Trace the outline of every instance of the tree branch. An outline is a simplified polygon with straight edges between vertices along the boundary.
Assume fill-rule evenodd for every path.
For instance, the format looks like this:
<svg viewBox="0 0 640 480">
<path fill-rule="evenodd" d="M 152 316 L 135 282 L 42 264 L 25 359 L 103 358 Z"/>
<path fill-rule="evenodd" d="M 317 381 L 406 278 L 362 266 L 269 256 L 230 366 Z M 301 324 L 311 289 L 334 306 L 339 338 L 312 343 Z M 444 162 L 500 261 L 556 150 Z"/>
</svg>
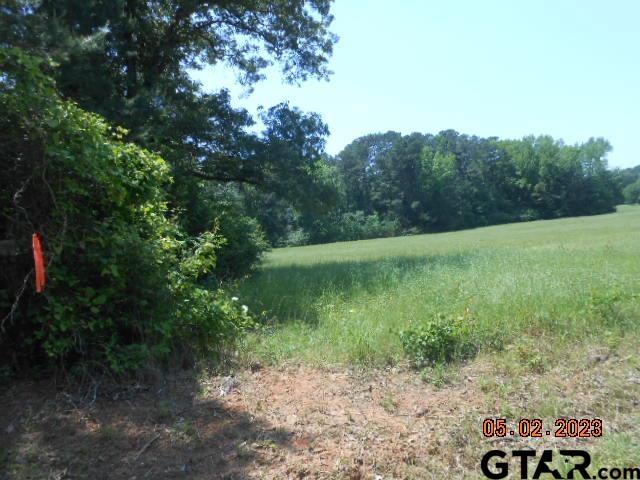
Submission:
<svg viewBox="0 0 640 480">
<path fill-rule="evenodd" d="M 22 296 L 25 291 L 31 277 L 34 272 L 33 267 L 24 278 L 21 286 L 17 293 L 14 301 L 10 309 L 9 313 L 0 320 L 0 332 L 4 333 L 5 329 L 4 326 L 5 322 L 9 319 L 13 320 L 13 317 L 20 303 Z"/>
</svg>

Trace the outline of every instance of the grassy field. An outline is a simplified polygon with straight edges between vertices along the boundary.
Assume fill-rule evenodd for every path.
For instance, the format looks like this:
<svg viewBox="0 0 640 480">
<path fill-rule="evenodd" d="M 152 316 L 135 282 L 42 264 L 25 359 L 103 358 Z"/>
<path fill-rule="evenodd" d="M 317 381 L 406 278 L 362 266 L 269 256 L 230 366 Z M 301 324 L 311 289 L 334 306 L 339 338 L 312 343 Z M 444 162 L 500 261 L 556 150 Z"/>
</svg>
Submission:
<svg viewBox="0 0 640 480">
<path fill-rule="evenodd" d="M 345 364 L 381 365 L 402 362 L 405 358 L 399 333 L 440 317 L 453 318 L 465 324 L 482 351 L 517 344 L 527 351 L 527 344 L 542 339 L 559 347 L 569 341 L 590 338 L 608 342 L 637 331 L 640 315 L 640 207 L 621 206 L 615 214 L 495 226 L 457 232 L 279 249 L 271 252 L 257 275 L 240 288 L 239 299 L 263 319 L 263 329 L 249 338 L 243 353 L 247 357 L 269 363 L 300 361 L 311 365 Z"/>
<path fill-rule="evenodd" d="M 249 337 L 241 352 L 245 362 L 318 367 L 320 371 L 358 366 L 383 383 L 382 394 L 363 400 L 363 405 L 379 405 L 389 414 L 374 435 L 391 445 L 400 427 L 388 428 L 392 418 L 408 417 L 411 431 L 419 429 L 413 412 L 421 403 L 432 407 L 442 393 L 444 411 L 435 412 L 419 437 L 427 445 L 439 444 L 438 453 L 418 450 L 382 461 L 383 452 L 377 452 L 365 435 L 357 448 L 371 450 L 369 472 L 392 472 L 390 478 L 482 478 L 478 473 L 478 460 L 489 447 L 480 432 L 484 417 L 542 418 L 547 426 L 560 417 L 605 419 L 605 438 L 568 442 L 552 439 L 543 441 L 493 442 L 492 448 L 588 448 L 593 454 L 593 466 L 637 467 L 640 463 L 640 418 L 638 411 L 640 388 L 640 357 L 637 349 L 640 333 L 640 207 L 620 206 L 614 214 L 504 225 L 457 232 L 281 249 L 271 252 L 259 273 L 241 287 L 239 299 L 262 318 L 262 327 Z M 462 330 L 474 347 L 470 355 L 454 357 L 452 362 L 420 365 L 418 376 L 410 366 L 412 358 L 403 347 L 401 332 L 419 329 L 421 325 L 444 322 Z M 303 404 L 308 400 L 303 396 L 293 402 Z M 417 387 L 414 377 L 422 378 Z"/>
</svg>

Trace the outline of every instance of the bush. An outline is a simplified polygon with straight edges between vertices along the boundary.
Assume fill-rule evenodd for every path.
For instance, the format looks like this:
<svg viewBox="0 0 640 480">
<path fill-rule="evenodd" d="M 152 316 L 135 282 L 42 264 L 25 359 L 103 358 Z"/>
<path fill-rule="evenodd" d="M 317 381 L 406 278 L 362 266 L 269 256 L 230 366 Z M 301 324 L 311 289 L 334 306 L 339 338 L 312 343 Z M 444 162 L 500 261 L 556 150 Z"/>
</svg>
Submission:
<svg viewBox="0 0 640 480">
<path fill-rule="evenodd" d="M 8 313 L 0 340 L 0 352 L 25 363 L 68 365 L 79 361 L 119 373 L 137 368 L 151 359 L 162 361 L 177 353 L 212 356 L 228 346 L 251 322 L 248 316 L 221 291 L 210 291 L 200 286 L 203 279 L 217 267 L 217 252 L 225 241 L 215 229 L 192 238 L 186 235 L 172 218 L 166 202 L 166 188 L 172 181 L 167 163 L 160 157 L 122 140 L 123 131 L 110 127 L 103 119 L 59 98 L 52 82 L 41 72 L 42 62 L 13 49 L 0 51 L 0 106 L 4 114 L 0 120 L 0 154 L 7 169 L 0 185 L 3 219 L 0 228 L 0 240 L 10 240 L 23 254 L 2 261 L 11 261 L 12 269 L 0 269 L 0 309 Z M 31 294 L 32 287 L 19 296 L 22 279 L 30 279 L 29 241 L 34 229 L 42 233 L 48 265 L 48 282 L 44 295 Z M 20 297 L 19 308 L 9 311 L 16 296 Z"/>
<path fill-rule="evenodd" d="M 413 328 L 400 332 L 400 338 L 405 352 L 417 367 L 431 366 L 469 357 L 477 351 L 480 343 L 479 339 L 475 338 L 471 328 L 472 323 L 466 311 L 464 316 L 454 319 L 440 315 L 430 321 L 425 322 Z"/>
<path fill-rule="evenodd" d="M 290 231 L 278 246 L 280 247 L 284 247 L 301 246 L 309 244 L 309 235 L 303 229 L 299 228 Z"/>
<path fill-rule="evenodd" d="M 215 224 L 219 233 L 225 240 L 218 252 L 218 260 L 214 272 L 217 279 L 235 279 L 245 276 L 255 268 L 263 254 L 269 247 L 263 231 L 258 221 L 244 214 L 240 205 L 226 199 L 220 198 L 216 204 L 215 213 Z"/>
<path fill-rule="evenodd" d="M 391 237 L 400 233 L 400 228 L 397 222 L 388 220 L 383 220 L 376 214 L 366 215 L 361 211 L 343 213 L 339 223 L 341 240 L 356 240 L 376 238 Z"/>
<path fill-rule="evenodd" d="M 251 272 L 258 264 L 263 254 L 269 247 L 262 228 L 257 220 L 246 214 L 241 193 L 236 185 L 218 184 L 189 177 L 187 173 L 183 172 L 177 176 L 176 184 L 172 185 L 171 198 L 176 204 L 181 206 L 180 217 L 181 226 L 191 235 L 196 236 L 213 228 L 224 240 L 216 251 L 217 260 L 211 280 L 228 280 L 242 278 Z"/>
<path fill-rule="evenodd" d="M 440 363 L 450 361 L 453 357 L 458 340 L 454 326 L 452 323 L 440 319 L 427 322 L 413 329 L 400 332 L 400 338 L 405 351 L 417 366 L 422 366 Z"/>
<path fill-rule="evenodd" d="M 534 221 L 542 219 L 540 215 L 536 210 L 532 209 L 526 209 L 525 211 L 521 213 L 518 219 L 520 221 L 527 222 Z"/>
</svg>

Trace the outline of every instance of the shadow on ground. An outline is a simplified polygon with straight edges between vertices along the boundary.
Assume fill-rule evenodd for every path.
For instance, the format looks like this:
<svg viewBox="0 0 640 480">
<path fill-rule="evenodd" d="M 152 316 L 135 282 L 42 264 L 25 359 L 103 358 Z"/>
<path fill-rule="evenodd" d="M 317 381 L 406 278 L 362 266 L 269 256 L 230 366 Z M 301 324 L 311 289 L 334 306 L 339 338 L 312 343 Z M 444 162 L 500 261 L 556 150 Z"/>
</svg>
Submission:
<svg viewBox="0 0 640 480">
<path fill-rule="evenodd" d="M 351 298 L 364 293 L 372 293 L 399 285 L 409 277 L 439 269 L 462 270 L 468 268 L 476 254 L 471 252 L 443 255 L 421 256 L 402 256 L 384 258 L 377 260 L 349 260 L 325 262 L 314 264 L 268 265 L 264 267 L 242 286 L 240 294 L 242 301 L 246 303 L 255 314 L 261 312 L 275 323 L 301 321 L 311 325 L 317 324 L 319 317 L 318 306 L 326 296 L 334 299 L 339 298 L 347 301 Z"/>
<path fill-rule="evenodd" d="M 289 447 L 292 433 L 272 426 L 240 408 L 225 406 L 218 399 L 220 386 L 212 385 L 210 392 L 198 395 L 201 386 L 191 374 L 182 374 L 152 388 L 133 385 L 126 388 L 99 391 L 95 401 L 88 395 L 82 398 L 56 389 L 52 382 L 20 382 L 7 387 L 0 396 L 0 480 L 89 478 L 96 479 L 171 479 L 176 478 L 245 479 L 249 468 L 254 470 L 263 462 L 272 462 L 273 450 Z"/>
</svg>

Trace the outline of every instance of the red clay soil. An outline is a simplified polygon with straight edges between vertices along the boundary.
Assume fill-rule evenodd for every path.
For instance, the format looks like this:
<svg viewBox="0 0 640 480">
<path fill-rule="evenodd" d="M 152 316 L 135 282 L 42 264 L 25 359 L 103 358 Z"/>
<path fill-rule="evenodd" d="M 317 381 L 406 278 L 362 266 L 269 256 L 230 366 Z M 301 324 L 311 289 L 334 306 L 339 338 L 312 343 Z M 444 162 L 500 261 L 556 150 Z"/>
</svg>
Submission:
<svg viewBox="0 0 640 480">
<path fill-rule="evenodd" d="M 480 408 L 481 403 L 470 377 L 462 386 L 438 391 L 422 382 L 415 373 L 380 371 L 359 374 L 301 368 L 285 370 L 263 370 L 234 377 L 216 377 L 198 382 L 186 374 L 161 387 L 139 388 L 99 393 L 94 401 L 90 392 L 81 400 L 57 391 L 50 382 L 14 384 L 0 396 L 0 448 L 4 457 L 5 478 L 87 478 L 98 479 L 143 478 L 380 478 L 395 477 L 413 464 L 433 454 L 443 440 L 438 434 L 449 430 L 467 410 Z"/>
<path fill-rule="evenodd" d="M 463 477 L 477 466 L 477 459 L 463 455 L 470 431 L 475 432 L 490 403 L 477 385 L 480 371 L 463 368 L 455 385 L 439 390 L 421 380 L 415 372 L 400 370 L 353 372 L 345 369 L 333 371 L 297 367 L 243 372 L 235 377 L 213 377 L 197 380 L 189 373 L 169 379 L 162 386 L 88 390 L 81 399 L 57 389 L 50 382 L 14 384 L 0 394 L 0 479 L 164 479 L 335 478 L 362 479 Z"/>
</svg>

